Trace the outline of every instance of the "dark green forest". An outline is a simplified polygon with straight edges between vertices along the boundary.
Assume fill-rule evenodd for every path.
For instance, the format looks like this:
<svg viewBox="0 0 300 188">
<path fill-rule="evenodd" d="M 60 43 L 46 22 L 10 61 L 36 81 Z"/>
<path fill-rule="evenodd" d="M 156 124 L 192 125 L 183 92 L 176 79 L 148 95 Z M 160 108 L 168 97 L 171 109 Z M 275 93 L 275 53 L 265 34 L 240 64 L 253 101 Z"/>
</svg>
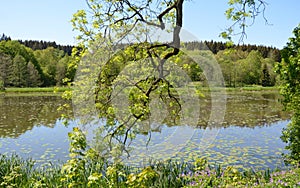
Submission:
<svg viewBox="0 0 300 188">
<path fill-rule="evenodd" d="M 54 42 L 34 41 L 20 41 L 12 40 L 8 37 L 3 34 L 0 40 L 0 86 L 5 87 L 35 87 L 60 86 L 64 84 L 63 82 L 64 78 L 73 79 L 74 75 L 70 75 L 70 72 L 68 66 L 72 60 L 70 51 L 74 47 L 68 46 L 64 46 L 58 45 Z"/>
<path fill-rule="evenodd" d="M 4 34 L 0 37 L 0 85 L 2 88 L 11 87 L 39 87 L 62 86 L 66 83 L 63 81 L 72 81 L 76 72 L 72 55 L 72 50 L 75 46 L 67 45 L 59 45 L 53 42 L 26 40 L 13 40 Z M 206 41 L 195 41 L 182 43 L 182 47 L 192 53 L 199 53 L 202 55 L 213 54 L 220 66 L 222 70 L 226 86 L 231 87 L 237 87 L 249 85 L 253 85 L 272 86 L 276 85 L 278 75 L 274 72 L 274 68 L 277 63 L 281 61 L 280 49 L 272 47 L 252 45 L 235 45 L 228 47 L 224 42 Z M 192 80 L 201 82 L 205 85 L 206 78 L 203 72 L 197 63 L 190 59 L 184 59 L 185 62 L 179 63 L 179 66 L 187 63 L 191 66 L 183 67 Z M 209 73 L 205 75 L 214 75 Z"/>
</svg>

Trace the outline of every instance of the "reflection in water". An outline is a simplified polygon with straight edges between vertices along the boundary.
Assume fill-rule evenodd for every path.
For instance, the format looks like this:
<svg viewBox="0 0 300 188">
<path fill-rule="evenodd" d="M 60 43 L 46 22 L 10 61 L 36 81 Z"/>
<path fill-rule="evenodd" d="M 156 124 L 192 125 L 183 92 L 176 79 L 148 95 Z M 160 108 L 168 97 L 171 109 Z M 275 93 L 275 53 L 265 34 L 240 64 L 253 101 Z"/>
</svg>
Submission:
<svg viewBox="0 0 300 188">
<path fill-rule="evenodd" d="M 252 165 L 259 167 L 272 167 L 279 166 L 283 163 L 279 156 L 283 151 L 284 144 L 280 140 L 281 129 L 289 122 L 281 120 L 288 120 L 290 117 L 288 113 L 281 111 L 282 107 L 279 101 L 280 97 L 277 93 L 250 92 L 248 93 L 228 93 L 225 118 L 222 127 L 216 125 L 215 127 L 219 132 L 216 140 L 204 151 L 199 148 L 201 138 L 204 130 L 198 128 L 205 128 L 209 119 L 211 104 L 209 97 L 201 99 L 200 110 L 200 119 L 194 134 L 190 141 L 184 142 L 185 146 L 172 157 L 180 159 L 184 158 L 188 160 L 194 157 L 204 156 L 209 157 L 212 162 L 222 162 L 223 164 Z M 66 102 L 58 96 L 17 96 L 0 96 L 0 153 L 16 153 L 22 156 L 31 157 L 39 161 L 51 161 L 59 159 L 63 160 L 67 159 L 68 143 L 67 138 L 67 134 L 77 122 L 71 122 L 70 127 L 64 127 L 59 120 L 60 114 L 56 109 L 62 104 Z M 165 139 L 170 134 L 178 127 L 167 126 L 163 125 L 151 134 L 151 143 L 148 144 L 149 147 L 155 147 L 156 143 L 162 143 L 161 139 Z M 140 146 L 148 141 L 148 136 L 142 135 L 137 135 L 136 142 Z M 173 148 L 169 145 L 165 145 L 165 150 L 172 152 Z M 142 156 L 132 153 L 132 159 Z"/>
<path fill-rule="evenodd" d="M 59 121 L 55 121 L 55 128 L 44 126 L 35 126 L 30 130 L 21 135 L 16 138 L 0 138 L 0 152 L 9 155 L 15 153 L 22 157 L 27 158 L 31 158 L 35 160 L 39 164 L 43 164 L 50 161 L 55 163 L 60 161 L 62 162 L 68 160 L 68 153 L 69 143 L 67 133 L 72 131 L 72 126 L 66 127 Z"/>
<path fill-rule="evenodd" d="M 222 127 L 235 126 L 246 127 L 250 127 L 265 126 L 278 121 L 290 119 L 290 113 L 282 110 L 283 106 L 280 102 L 280 95 L 277 93 L 259 92 L 235 93 L 227 93 L 227 98 L 226 111 Z M 200 118 L 198 125 L 199 127 L 203 128 L 207 127 L 207 123 L 210 115 L 211 103 L 209 97 L 205 97 L 207 98 L 201 99 L 201 103 Z M 221 128 L 218 124 L 214 126 Z"/>
<path fill-rule="evenodd" d="M 0 137 L 10 137 L 14 138 L 18 137 L 23 134 L 28 130 L 32 130 L 34 126 L 44 126 L 53 128 L 58 118 L 60 118 L 60 112 L 57 111 L 57 108 L 66 102 L 59 96 L 23 96 L 19 95 L 11 96 L 4 95 L 0 97 Z"/>
<path fill-rule="evenodd" d="M 21 94 L 15 94 L 11 95 L 0 95 L 0 153 L 10 154 L 12 153 L 16 153 L 21 156 L 26 158 L 30 157 L 41 163 L 50 160 L 67 160 L 68 144 L 67 132 L 72 131 L 71 127 L 66 128 L 59 120 L 61 112 L 56 111 L 58 107 L 66 102 L 59 96 L 47 96 L 43 94 L 42 96 L 36 96 L 36 94 L 23 95 Z"/>
</svg>

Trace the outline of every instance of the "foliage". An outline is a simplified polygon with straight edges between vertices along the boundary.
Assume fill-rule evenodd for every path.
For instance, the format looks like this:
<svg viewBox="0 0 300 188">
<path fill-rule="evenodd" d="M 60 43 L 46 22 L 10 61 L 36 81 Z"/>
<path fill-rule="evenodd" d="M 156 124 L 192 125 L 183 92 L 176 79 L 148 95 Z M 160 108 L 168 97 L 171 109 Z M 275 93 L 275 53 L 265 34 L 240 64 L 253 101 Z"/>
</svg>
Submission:
<svg viewBox="0 0 300 188">
<path fill-rule="evenodd" d="M 271 77 L 269 72 L 268 67 L 265 63 L 263 66 L 262 74 L 262 78 L 261 82 L 263 83 L 261 83 L 263 87 L 272 86 L 272 82 Z"/>
<path fill-rule="evenodd" d="M 3 80 L 0 80 L 0 91 L 5 91 L 4 82 Z"/>
<path fill-rule="evenodd" d="M 8 36 L 7 36 L 3 33 L 0 39 L 0 41 L 7 41 L 12 39 Z"/>
<path fill-rule="evenodd" d="M 299 148 L 300 142 L 300 25 L 293 30 L 294 35 L 287 44 L 287 45 L 282 51 L 283 61 L 278 65 L 277 70 L 280 74 L 283 81 L 282 88 L 281 92 L 284 97 L 283 103 L 285 104 L 285 107 L 293 112 L 293 116 L 291 122 L 283 132 L 282 140 L 288 144 L 286 148 L 291 151 L 287 156 L 289 160 L 296 160 L 299 165 L 300 158 L 300 146 Z"/>
<path fill-rule="evenodd" d="M 220 36 L 231 41 L 232 39 L 235 35 L 239 35 L 240 37 L 239 42 L 243 41 L 244 37 L 246 37 L 246 29 L 253 24 L 258 15 L 262 14 L 263 17 L 266 23 L 268 23 L 264 13 L 266 8 L 267 4 L 264 0 L 228 0 L 228 3 L 229 7 L 226 11 L 225 14 L 227 19 L 233 21 L 233 24 L 225 31 L 220 34 Z M 236 30 L 240 31 L 237 34 Z"/>
<path fill-rule="evenodd" d="M 67 55 L 62 51 L 52 47 L 42 50 L 33 50 L 24 46 L 17 41 L 4 40 L 0 42 L 0 79 L 3 83 L 4 87 L 35 87 L 61 85 L 66 84 L 62 81 L 66 78 L 69 80 L 73 80 L 74 74 L 69 72 L 68 68 L 69 64 L 73 61 L 71 57 Z"/>
<path fill-rule="evenodd" d="M 2 52 L 0 52 L 0 63 L 1 61 L 0 68 L 0 78 L 1 86 L 1 90 L 5 90 L 4 89 L 7 85 L 7 84 L 9 81 L 10 73 L 11 75 L 12 60 L 10 56 L 5 54 Z"/>
<path fill-rule="evenodd" d="M 33 54 L 32 50 L 27 48 L 16 41 L 0 41 L 0 58 L 4 60 L 2 61 L 0 66 L 2 74 L 2 78 L 4 82 L 5 87 L 9 86 L 26 87 L 31 86 L 30 83 L 32 83 L 40 78 L 42 79 L 44 76 L 40 66 L 37 61 Z M 28 71 L 29 71 L 27 66 L 30 61 L 33 66 L 32 68 L 36 73 L 37 78 L 34 81 L 29 79 L 33 77 L 28 77 Z"/>
<path fill-rule="evenodd" d="M 92 10 L 91 18 L 88 11 L 80 10 L 74 14 L 72 21 L 73 27 L 80 32 L 78 38 L 85 50 L 81 54 L 81 58 L 91 60 L 82 62 L 83 69 L 78 71 L 81 74 L 88 73 L 87 77 L 83 78 L 89 82 L 96 79 L 96 88 L 95 90 L 96 106 L 99 113 L 98 117 L 107 119 L 104 128 L 108 135 L 104 137 L 110 151 L 106 152 L 115 155 L 120 152 L 111 150 L 118 149 L 124 150 L 127 154 L 127 145 L 136 134 L 142 132 L 137 124 L 142 124 L 150 119 L 150 105 L 151 99 L 150 95 L 157 95 L 160 99 L 167 107 L 170 113 L 170 117 L 177 118 L 180 111 L 180 104 L 179 99 L 173 89 L 174 85 L 167 77 L 170 73 L 167 61 L 176 61 L 176 58 L 180 58 L 179 48 L 180 46 L 180 39 L 179 35 L 182 25 L 182 12 L 183 0 L 171 1 L 167 2 L 159 0 L 155 2 L 149 1 L 104 1 L 100 0 L 96 1 L 87 1 L 90 10 Z M 149 38 L 149 33 L 155 32 L 155 29 L 167 30 L 173 33 L 172 43 L 164 44 L 154 41 Z M 113 99 L 120 96 L 114 96 L 113 89 L 116 85 L 118 91 L 126 93 L 129 97 L 129 106 L 121 110 L 113 106 Z M 122 40 L 129 40 L 130 43 L 126 45 L 119 51 L 115 54 L 114 49 L 118 49 Z M 86 87 L 88 84 L 78 81 L 73 84 L 77 87 L 83 86 L 85 91 L 90 89 Z M 132 66 L 129 72 L 120 77 L 119 75 L 124 68 Z M 82 96 L 81 92 L 77 92 L 75 97 L 84 98 L 89 96 Z M 122 114 L 122 118 L 116 118 L 117 114 Z M 90 112 L 88 108 L 80 111 Z M 114 140 L 119 143 L 114 145 Z M 165 23 L 171 22 L 170 26 Z"/>
<path fill-rule="evenodd" d="M 66 72 L 69 61 L 70 61 L 68 56 L 64 54 L 64 52 L 60 50 L 50 47 L 48 48 L 43 50 L 38 50 L 34 51 L 34 54 L 38 61 L 45 75 L 45 84 L 48 85 L 62 85 L 62 81 L 66 76 Z"/>
<path fill-rule="evenodd" d="M 274 86 L 275 84 L 275 79 L 276 75 L 272 72 L 275 66 L 275 61 L 270 58 L 263 58 L 259 51 L 251 51 L 250 53 L 233 49 L 226 49 L 228 50 L 221 51 L 216 54 L 216 58 L 220 65 L 222 69 L 223 76 L 226 83 L 226 86 L 233 87 L 248 85 L 253 85 Z"/>
<path fill-rule="evenodd" d="M 79 60 L 75 60 L 81 52 L 80 48 L 76 49 L 74 48 L 72 57 L 66 55 L 61 51 L 52 47 L 47 49 L 37 50 L 33 51 L 27 48 L 28 53 L 34 53 L 29 56 L 26 51 L 20 49 L 24 48 L 24 45 L 19 45 L 14 41 L 7 42 L 6 40 L 2 40 L 5 47 L 0 54 L 1 63 L 0 64 L 0 79 L 3 80 L 4 87 L 14 87 L 18 86 L 27 87 L 35 87 L 55 85 L 65 85 L 67 81 L 73 81 Z M 228 60 L 227 51 L 221 51 L 227 48 L 225 43 L 221 43 L 204 41 L 205 42 L 185 42 L 182 46 L 190 52 L 192 50 L 204 50 L 208 48 L 212 51 L 217 51 L 216 57 L 218 58 L 219 62 L 222 67 L 225 80 L 227 82 L 227 86 L 237 86 L 247 84 L 242 81 L 244 80 L 238 81 L 237 76 L 230 72 L 238 68 L 231 60 Z M 241 54 L 243 50 L 245 55 L 252 50 L 258 50 L 264 58 L 268 57 L 268 60 L 263 58 L 263 61 L 267 63 L 268 71 L 270 75 L 271 85 L 275 84 L 274 73 L 273 75 L 272 67 L 274 67 L 274 57 L 276 60 L 281 58 L 273 54 L 279 54 L 278 50 L 269 47 L 245 45 L 234 46 L 237 51 L 239 59 L 243 59 L 247 57 Z M 183 69 L 193 81 L 200 81 L 205 82 L 205 76 L 197 63 L 187 57 L 183 57 L 180 61 L 176 60 L 176 64 L 183 68 Z M 25 64 L 28 68 L 16 69 L 19 67 L 15 65 L 13 69 L 13 59 L 18 52 L 25 60 Z M 18 81 L 21 77 L 15 75 L 27 75 L 26 80 Z M 4 50 L 7 48 L 17 52 L 13 53 L 9 53 L 9 50 Z M 130 61 L 133 59 L 123 58 L 122 61 Z M 236 57 L 233 57 L 232 55 L 233 61 L 236 61 Z M 226 63 L 221 59 L 227 59 L 227 63 Z M 127 47 L 124 43 L 123 46 Z M 116 75 L 119 72 L 115 72 Z"/>
<path fill-rule="evenodd" d="M 25 46 L 30 48 L 35 51 L 36 50 L 41 50 L 45 49 L 49 47 L 53 47 L 63 51 L 70 56 L 72 51 L 72 48 L 75 46 L 67 45 L 60 45 L 55 43 L 57 42 L 52 42 L 32 40 L 28 40 L 22 41 L 24 40 L 18 40 L 19 43 L 25 45 Z M 7 36 L 3 33 L 0 39 L 0 41 L 7 41 L 12 40 L 11 37 Z"/>
<path fill-rule="evenodd" d="M 187 181 L 184 187 L 231 187 L 298 187 L 300 184 L 299 178 L 300 178 L 299 172 L 299 168 L 295 168 L 295 169 L 270 172 L 269 170 L 263 171 L 256 171 L 248 169 L 241 170 L 231 166 L 224 168 L 219 167 L 215 168 L 211 168 L 204 160 L 205 159 L 200 159 L 203 165 L 200 169 L 195 169 L 196 171 L 181 174 L 180 177 Z"/>
<path fill-rule="evenodd" d="M 218 52 L 230 49 L 232 50 L 233 49 L 237 51 L 249 52 L 254 51 L 259 51 L 261 54 L 263 58 L 270 58 L 277 62 L 281 62 L 281 57 L 280 50 L 274 47 L 271 47 L 262 45 L 242 44 L 237 44 L 239 45 L 234 44 L 230 46 L 227 45 L 227 43 L 214 41 L 210 40 L 212 41 L 199 41 L 183 42 L 183 48 L 187 49 L 188 50 L 209 50 L 213 52 L 214 54 L 218 54 Z"/>
<path fill-rule="evenodd" d="M 251 169 L 239 169 L 230 166 L 223 168 L 219 166 L 215 167 L 211 166 L 204 158 L 198 159 L 193 163 L 185 163 L 168 161 L 162 162 L 155 162 L 145 167 L 135 168 L 131 168 L 127 166 L 113 164 L 105 165 L 98 160 L 92 161 L 86 161 L 86 166 L 84 171 L 76 171 L 76 177 L 84 181 L 80 182 L 73 182 L 69 178 L 67 182 L 65 178 L 69 175 L 64 166 L 58 166 L 50 165 L 45 168 L 33 168 L 34 162 L 30 160 L 24 160 L 15 155 L 8 157 L 0 155 L 0 187 L 31 187 L 35 188 L 42 187 L 95 187 L 130 187 L 134 188 L 139 187 L 226 187 L 296 187 L 300 186 L 300 169 L 298 168 L 271 171 L 267 170 L 263 171 L 255 171 Z M 81 183 L 81 186 L 76 186 L 75 184 Z"/>
<path fill-rule="evenodd" d="M 32 171 L 34 162 L 31 160 L 25 160 L 25 161 L 21 159 L 15 155 L 10 156 L 12 157 L 7 157 L 1 154 L 0 159 L 0 187 L 19 187 L 19 184 L 25 184 L 27 183 L 29 179 L 30 171 Z"/>
<path fill-rule="evenodd" d="M 271 47 L 260 45 L 259 46 L 255 45 L 247 44 L 249 45 L 243 44 L 236 45 L 230 46 L 228 46 L 227 43 L 222 42 L 210 41 L 191 41 L 186 42 L 183 42 L 183 48 L 187 49 L 188 50 L 210 50 L 215 54 L 219 52 L 220 51 L 230 48 L 235 48 L 236 50 L 240 50 L 249 52 L 253 50 L 257 50 L 262 54 L 264 58 L 268 57 L 273 59 L 277 62 L 280 62 L 281 60 L 280 50 L 274 47 Z M 53 47 L 55 48 L 63 51 L 70 56 L 71 56 L 74 46 L 68 45 L 61 45 L 57 44 L 54 42 L 38 41 L 28 40 L 18 40 L 19 43 L 25 45 L 25 46 L 30 48 L 35 51 L 36 50 L 41 50 L 45 49 L 49 47 Z M 3 33 L 0 41 L 7 41 L 12 39 L 8 36 L 7 36 Z"/>
<path fill-rule="evenodd" d="M 70 158 L 63 166 L 62 169 L 62 173 L 66 176 L 60 180 L 67 183 L 69 188 L 70 187 L 74 187 L 83 186 L 86 181 L 86 179 L 84 175 L 85 173 L 85 161 L 83 158 L 85 154 L 83 152 L 85 151 L 86 147 L 86 140 L 84 135 L 78 128 L 74 128 L 72 132 L 69 133 L 69 137 L 71 141 L 70 144 L 69 154 Z"/>
</svg>

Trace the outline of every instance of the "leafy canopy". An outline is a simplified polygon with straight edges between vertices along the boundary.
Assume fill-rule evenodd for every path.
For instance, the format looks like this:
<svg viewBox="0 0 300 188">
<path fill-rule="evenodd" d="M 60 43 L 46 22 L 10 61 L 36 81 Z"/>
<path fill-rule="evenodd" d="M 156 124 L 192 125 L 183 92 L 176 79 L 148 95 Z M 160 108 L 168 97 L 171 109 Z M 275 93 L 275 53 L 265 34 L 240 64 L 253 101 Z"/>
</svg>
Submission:
<svg viewBox="0 0 300 188">
<path fill-rule="evenodd" d="M 182 103 L 178 93 L 174 88 L 182 85 L 178 76 L 171 71 L 175 64 L 188 57 L 180 49 L 181 38 L 180 34 L 183 23 L 183 4 L 187 1 L 181 0 L 148 0 L 144 1 L 138 0 L 86 0 L 89 10 L 80 10 L 75 13 L 72 20 L 73 28 L 80 33 L 77 38 L 79 42 L 79 51 L 74 51 L 79 57 L 76 62 L 80 68 L 77 72 L 77 78 L 74 83 L 76 89 L 73 94 L 73 101 L 77 102 L 79 111 L 86 120 L 95 116 L 105 119 L 105 125 L 101 132 L 106 132 L 102 146 L 108 143 L 110 151 L 114 148 L 124 148 L 136 134 L 151 131 L 147 129 L 140 129 L 140 125 L 147 120 L 151 120 L 151 102 L 155 101 L 151 96 L 155 95 L 159 99 L 155 109 L 162 113 L 161 104 L 167 109 L 167 118 L 158 123 L 172 122 L 176 123 L 182 113 Z M 228 0 L 229 9 L 225 12 L 227 17 L 235 23 L 220 35 L 230 40 L 232 35 L 239 34 L 244 37 L 247 28 L 257 15 L 265 10 L 266 2 L 262 0 Z M 128 96 L 127 104 L 121 105 L 121 109 L 116 107 L 115 99 L 122 99 L 120 92 Z M 160 30 L 171 35 L 170 39 L 161 40 L 165 35 L 160 36 Z M 132 67 L 129 72 L 123 75 L 125 67 Z M 235 33 L 233 31 L 237 25 L 241 32 Z M 91 96 L 95 101 L 90 101 L 91 106 L 86 104 Z M 187 63 L 181 65 L 183 69 L 191 66 Z M 104 137 L 100 132 L 99 137 Z M 204 62 L 210 62 L 202 58 Z M 92 111 L 96 108 L 97 112 Z M 208 67 L 213 65 L 204 65 Z M 204 57 L 209 59 L 212 57 Z"/>
<path fill-rule="evenodd" d="M 300 24 L 293 31 L 294 36 L 291 38 L 289 40 L 286 47 L 282 51 L 283 61 L 278 65 L 277 70 L 280 74 L 283 81 L 282 88 L 281 92 L 284 97 L 283 101 L 287 109 L 292 111 L 293 113 L 292 121 L 291 122 L 283 132 L 282 140 L 288 144 L 286 147 L 291 152 L 287 156 L 289 160 L 296 160 L 299 164 L 300 158 L 300 98 Z"/>
</svg>

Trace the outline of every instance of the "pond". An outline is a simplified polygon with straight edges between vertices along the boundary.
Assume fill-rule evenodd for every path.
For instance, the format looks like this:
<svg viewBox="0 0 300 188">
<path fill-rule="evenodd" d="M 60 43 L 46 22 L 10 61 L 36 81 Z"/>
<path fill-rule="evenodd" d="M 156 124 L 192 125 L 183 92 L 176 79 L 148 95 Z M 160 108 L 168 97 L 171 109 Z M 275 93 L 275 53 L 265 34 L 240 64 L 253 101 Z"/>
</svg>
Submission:
<svg viewBox="0 0 300 188">
<path fill-rule="evenodd" d="M 280 140 L 281 130 L 288 124 L 290 117 L 290 113 L 282 111 L 282 107 L 279 101 L 280 97 L 277 92 L 229 92 L 227 95 L 226 111 L 222 126 L 219 126 L 206 128 L 207 119 L 209 116 L 208 110 L 205 108 L 211 104 L 209 99 L 201 101 L 200 119 L 198 125 L 192 127 L 187 125 L 177 126 L 160 125 L 160 129 L 151 133 L 151 142 L 147 144 L 147 149 L 144 147 L 149 140 L 149 136 L 141 135 L 137 136 L 133 145 L 135 149 L 129 161 L 131 163 L 139 163 L 139 159 L 149 154 L 161 159 L 169 158 L 190 160 L 197 157 L 207 157 L 210 162 L 225 165 L 233 165 L 258 168 L 274 168 L 284 166 L 281 156 L 284 151 L 285 144 Z M 0 153 L 9 154 L 15 153 L 26 158 L 31 157 L 39 163 L 63 161 L 68 159 L 68 143 L 67 133 L 71 131 L 73 126 L 76 126 L 76 122 L 71 121 L 69 126 L 65 127 L 60 119 L 60 114 L 57 110 L 58 107 L 66 102 L 61 97 L 56 95 L 20 94 L 2 94 L 0 97 Z M 188 134 L 188 138 L 184 136 Z"/>
</svg>

